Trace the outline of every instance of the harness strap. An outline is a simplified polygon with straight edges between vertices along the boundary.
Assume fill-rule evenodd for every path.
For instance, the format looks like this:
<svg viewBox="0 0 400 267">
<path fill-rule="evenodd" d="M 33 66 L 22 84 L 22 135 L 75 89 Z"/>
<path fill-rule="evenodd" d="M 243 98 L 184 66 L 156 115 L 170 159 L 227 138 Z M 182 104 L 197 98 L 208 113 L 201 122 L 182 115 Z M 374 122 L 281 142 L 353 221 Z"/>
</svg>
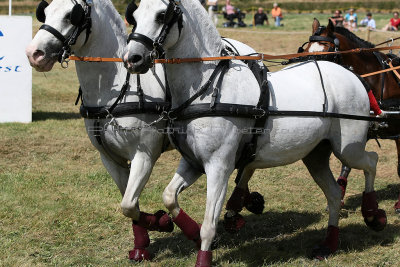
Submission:
<svg viewBox="0 0 400 267">
<path fill-rule="evenodd" d="M 80 113 L 83 118 L 94 119 L 103 119 L 107 118 L 110 114 L 114 117 L 120 117 L 127 116 L 135 114 L 147 113 L 156 114 L 160 114 L 164 111 L 169 110 L 170 104 L 169 102 L 145 102 L 141 108 L 139 102 L 129 102 L 127 103 L 121 103 L 116 106 L 111 113 L 107 112 L 108 108 L 104 107 L 88 107 L 81 105 L 80 109 Z"/>
<path fill-rule="evenodd" d="M 385 72 L 382 72 L 381 75 L 381 91 L 380 98 L 379 102 L 382 103 L 384 91 L 385 83 Z M 385 60 L 379 52 L 373 52 L 373 54 L 377 59 L 378 62 L 381 66 L 384 71 L 386 68 L 385 64 L 382 62 Z"/>
<path fill-rule="evenodd" d="M 400 75 L 397 70 L 395 70 L 393 65 L 392 62 L 393 61 L 389 61 L 388 63 L 391 69 L 393 69 L 393 72 L 400 81 Z"/>
<path fill-rule="evenodd" d="M 225 69 L 229 67 L 229 61 L 224 60 L 219 62 L 217 66 L 214 70 L 209 79 L 195 94 L 179 106 L 177 108 L 173 109 L 169 112 L 169 117 L 173 119 L 178 117 L 180 113 L 190 106 L 190 104 L 207 91 L 210 86 L 214 80 L 217 74 L 221 72 L 221 76 L 224 72 L 224 68 Z"/>
<path fill-rule="evenodd" d="M 114 103 L 107 109 L 106 110 L 108 114 L 112 114 L 113 110 L 117 107 L 118 104 L 122 99 L 125 95 L 129 87 L 130 72 L 127 72 L 126 79 L 122 87 L 119 95 Z"/>
</svg>

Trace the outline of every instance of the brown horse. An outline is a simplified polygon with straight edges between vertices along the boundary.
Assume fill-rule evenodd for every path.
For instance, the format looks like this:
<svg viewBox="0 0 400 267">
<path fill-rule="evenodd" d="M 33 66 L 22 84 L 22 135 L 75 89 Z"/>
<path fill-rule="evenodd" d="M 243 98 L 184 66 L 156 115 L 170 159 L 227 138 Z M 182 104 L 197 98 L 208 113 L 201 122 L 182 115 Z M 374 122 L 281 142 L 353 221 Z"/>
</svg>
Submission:
<svg viewBox="0 0 400 267">
<path fill-rule="evenodd" d="M 363 40 L 348 30 L 342 27 L 335 27 L 330 19 L 327 27 L 321 26 L 318 20 L 315 18 L 312 26 L 312 34 L 308 43 L 305 49 L 299 48 L 299 52 L 302 51 L 312 52 L 321 51 L 342 51 L 357 48 L 371 48 L 376 47 L 371 43 Z M 324 59 L 333 61 L 346 67 L 360 75 L 381 70 L 389 67 L 389 62 L 398 63 L 399 59 L 392 54 L 385 55 L 379 52 L 369 53 L 371 52 L 364 52 L 362 53 L 353 53 L 330 56 Z M 400 84 L 393 72 L 388 72 L 383 74 L 371 76 L 365 79 L 382 109 L 385 110 L 400 110 Z M 388 128 L 371 131 L 370 138 L 376 138 L 393 139 L 396 143 L 398 158 L 398 174 L 400 178 L 400 123 L 391 123 Z M 338 182 L 342 189 L 342 199 L 344 196 L 347 183 L 347 177 L 351 169 L 343 166 Z M 400 214 L 400 193 L 399 198 L 395 205 L 396 212 Z"/>
</svg>

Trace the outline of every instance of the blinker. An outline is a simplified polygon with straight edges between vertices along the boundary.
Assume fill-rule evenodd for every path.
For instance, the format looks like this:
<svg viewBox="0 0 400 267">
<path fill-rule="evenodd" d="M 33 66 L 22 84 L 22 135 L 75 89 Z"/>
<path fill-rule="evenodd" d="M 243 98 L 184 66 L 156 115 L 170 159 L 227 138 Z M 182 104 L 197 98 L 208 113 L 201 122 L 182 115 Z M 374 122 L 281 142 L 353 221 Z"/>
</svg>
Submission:
<svg viewBox="0 0 400 267">
<path fill-rule="evenodd" d="M 134 1 L 131 1 L 128 5 L 126 9 L 125 16 L 127 22 L 131 25 L 136 26 L 136 21 L 133 16 L 133 14 L 138 7 L 137 6 Z"/>
<path fill-rule="evenodd" d="M 38 5 L 36 11 L 36 18 L 37 18 L 39 22 L 44 23 L 46 18 L 45 11 L 44 13 L 45 8 L 49 5 L 46 1 L 42 0 Z"/>
</svg>

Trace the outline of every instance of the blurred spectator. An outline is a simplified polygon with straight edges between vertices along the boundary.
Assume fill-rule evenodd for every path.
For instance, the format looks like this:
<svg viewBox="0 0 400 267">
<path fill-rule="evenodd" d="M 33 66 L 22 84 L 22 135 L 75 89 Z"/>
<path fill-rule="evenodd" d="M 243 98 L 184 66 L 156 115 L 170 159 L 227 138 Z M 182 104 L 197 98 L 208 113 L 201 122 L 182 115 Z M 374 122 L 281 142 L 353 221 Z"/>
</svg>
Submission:
<svg viewBox="0 0 400 267">
<path fill-rule="evenodd" d="M 231 5 L 230 0 L 228 0 L 226 1 L 226 5 L 223 9 L 223 12 L 224 18 L 228 20 L 228 22 L 226 22 L 222 25 L 225 27 L 238 27 L 236 26 L 242 27 L 246 27 L 246 25 L 243 21 L 244 16 L 245 18 L 245 13 L 243 13 L 238 9 Z M 235 23 L 234 21 L 235 17 L 238 21 L 238 23 Z"/>
<path fill-rule="evenodd" d="M 357 19 L 357 14 L 355 13 L 353 8 L 352 8 L 348 11 L 350 12 L 345 15 L 345 20 L 347 23 L 350 22 L 351 19 L 353 19 L 353 21 L 356 25 L 357 24 L 358 18 Z"/>
<path fill-rule="evenodd" d="M 376 29 L 376 25 L 375 21 L 372 17 L 372 13 L 368 12 L 366 15 L 366 16 L 360 23 L 360 25 L 365 26 L 371 29 Z"/>
<path fill-rule="evenodd" d="M 346 21 L 344 25 L 348 30 L 353 31 L 357 30 L 357 26 L 355 17 L 354 16 L 350 16 L 348 21 Z"/>
<path fill-rule="evenodd" d="M 281 25 L 280 21 L 284 18 L 283 17 L 281 9 L 276 2 L 275 4 L 274 2 L 273 6 L 273 10 L 272 8 L 271 14 L 273 18 L 275 21 L 275 26 L 279 27 L 279 26 L 283 26 L 283 24 Z"/>
<path fill-rule="evenodd" d="M 343 21 L 344 23 L 344 17 L 342 16 L 342 12 L 340 10 L 336 10 L 334 13 L 334 14 L 330 19 L 336 27 L 342 27 L 344 26 Z"/>
<path fill-rule="evenodd" d="M 208 13 L 210 17 L 214 24 L 215 25 L 217 25 L 218 21 L 218 17 L 216 12 L 218 11 L 217 0 L 208 0 L 207 3 L 208 9 Z"/>
<path fill-rule="evenodd" d="M 393 13 L 393 18 L 391 18 L 389 23 L 383 28 L 382 29 L 382 30 L 389 31 L 397 31 L 400 24 L 400 20 L 398 11 Z"/>
<path fill-rule="evenodd" d="M 254 19 L 253 24 L 256 26 L 264 25 L 264 20 L 268 26 L 269 24 L 267 15 L 264 11 L 262 7 L 260 7 L 257 12 L 254 16 Z"/>
</svg>

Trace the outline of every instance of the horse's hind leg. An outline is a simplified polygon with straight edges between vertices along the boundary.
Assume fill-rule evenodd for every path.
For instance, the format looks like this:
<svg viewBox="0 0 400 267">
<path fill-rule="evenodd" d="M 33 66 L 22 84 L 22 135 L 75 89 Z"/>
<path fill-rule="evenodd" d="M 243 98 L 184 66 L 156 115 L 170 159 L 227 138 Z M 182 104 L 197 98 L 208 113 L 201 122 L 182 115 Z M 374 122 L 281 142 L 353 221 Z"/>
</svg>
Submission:
<svg viewBox="0 0 400 267">
<path fill-rule="evenodd" d="M 242 172 L 239 172 L 237 178 L 237 184 L 233 191 L 231 196 L 227 202 L 226 207 L 227 212 L 224 217 L 224 227 L 227 232 L 234 233 L 238 231 L 244 226 L 245 222 L 244 218 L 239 214 L 244 207 L 255 214 L 261 214 L 264 208 L 264 201 L 263 196 L 256 192 L 249 193 L 248 183 L 253 174 L 255 170 L 249 167 L 245 167 Z"/>
<path fill-rule="evenodd" d="M 397 170 L 399 178 L 400 176 L 400 139 L 395 139 L 396 146 L 397 150 L 398 160 L 398 165 Z M 399 213 L 400 215 L 400 194 L 399 192 L 398 200 L 395 204 L 394 208 L 395 208 L 396 213 Z"/>
<path fill-rule="evenodd" d="M 318 146 L 303 159 L 303 161 L 314 180 L 322 190 L 327 199 L 329 207 L 329 216 L 327 236 L 323 243 L 313 250 L 313 257 L 319 259 L 323 259 L 336 251 L 338 246 L 339 228 L 338 228 L 340 205 L 341 190 L 332 173 L 329 166 L 329 158 L 332 152 L 330 142 L 324 139 Z"/>
<path fill-rule="evenodd" d="M 359 169 L 364 171 L 365 179 L 365 192 L 363 192 L 362 205 L 362 213 L 365 223 L 372 229 L 376 231 L 382 230 L 386 225 L 386 215 L 384 210 L 378 208 L 378 204 L 376 198 L 376 194 L 374 190 L 374 183 L 376 172 L 376 167 L 378 159 L 377 153 L 365 151 L 365 144 L 360 143 L 356 143 L 348 144 L 347 146 L 343 144 L 343 149 L 339 150 L 334 148 L 334 152 L 336 156 L 342 163 L 351 168 Z"/>
<path fill-rule="evenodd" d="M 341 206 L 344 206 L 344 197 L 346 192 L 347 182 L 348 175 L 350 174 L 351 170 L 352 169 L 346 166 L 347 165 L 342 165 L 341 173 L 340 174 L 338 180 L 337 178 L 337 182 L 341 188 L 342 192 L 341 197 Z"/>
</svg>

